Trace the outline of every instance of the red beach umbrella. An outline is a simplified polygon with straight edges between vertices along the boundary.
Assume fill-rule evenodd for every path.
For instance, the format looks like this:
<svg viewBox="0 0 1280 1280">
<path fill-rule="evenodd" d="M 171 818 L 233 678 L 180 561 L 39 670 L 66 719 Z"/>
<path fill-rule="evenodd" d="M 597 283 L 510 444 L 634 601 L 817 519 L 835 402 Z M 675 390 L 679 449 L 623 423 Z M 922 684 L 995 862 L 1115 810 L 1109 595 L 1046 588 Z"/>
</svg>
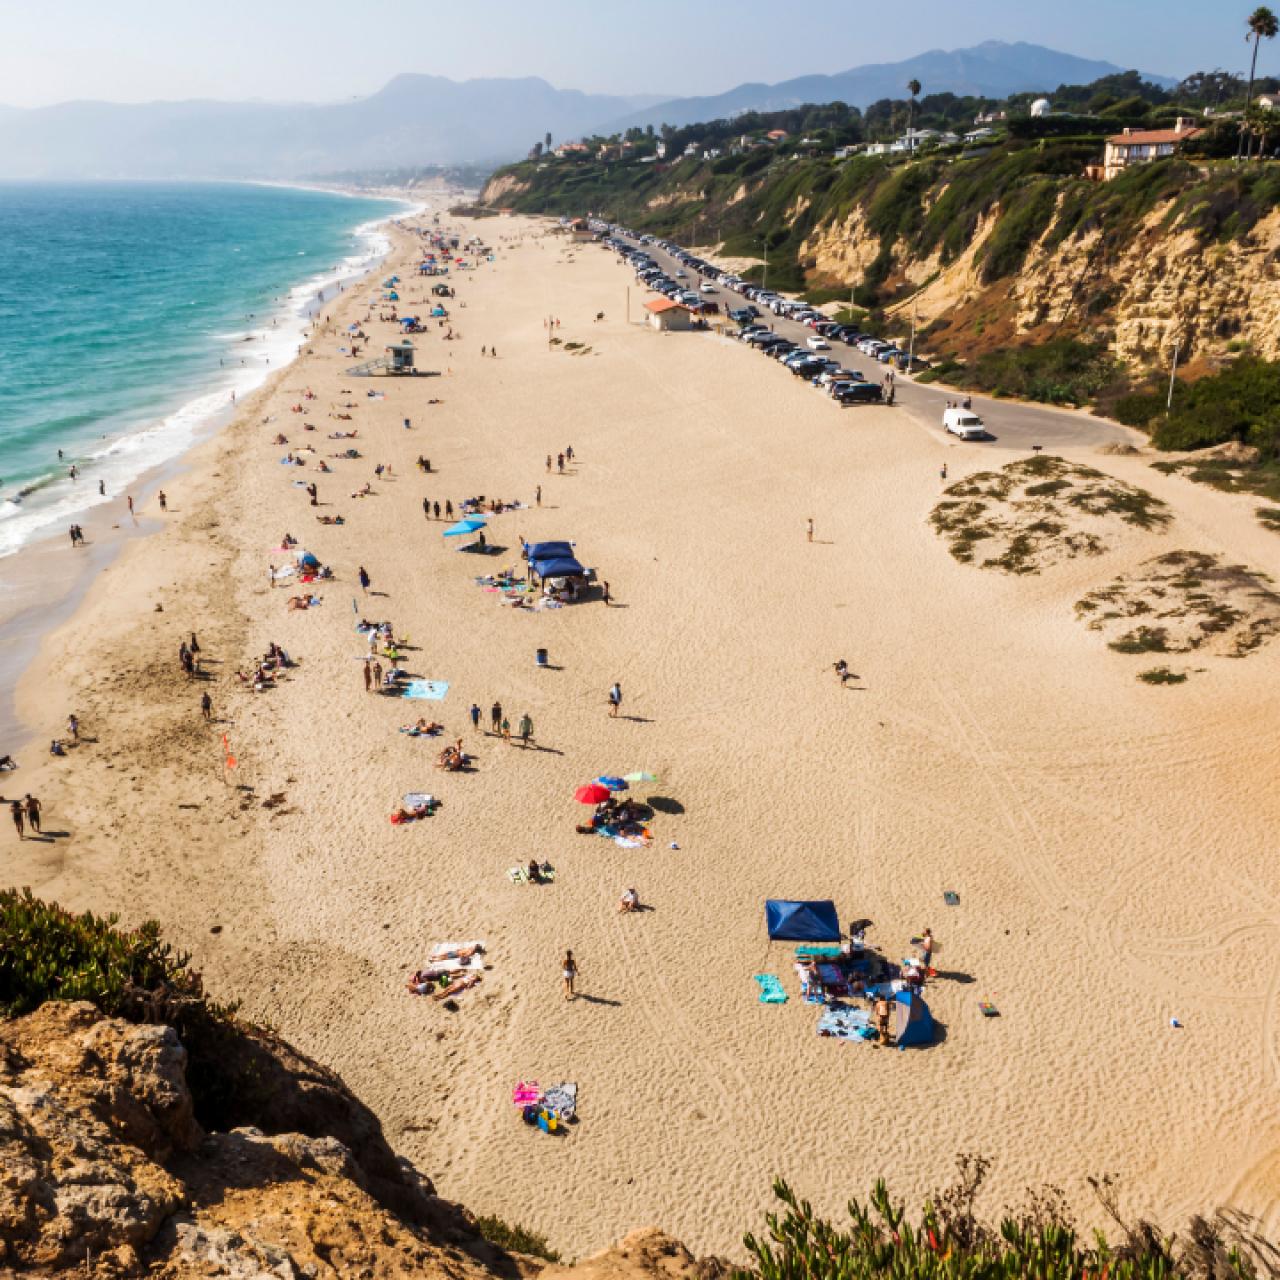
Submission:
<svg viewBox="0 0 1280 1280">
<path fill-rule="evenodd" d="M 609 798 L 611 793 L 607 787 L 597 783 L 591 783 L 579 787 L 574 794 L 577 801 L 583 804 L 596 805 Z"/>
</svg>

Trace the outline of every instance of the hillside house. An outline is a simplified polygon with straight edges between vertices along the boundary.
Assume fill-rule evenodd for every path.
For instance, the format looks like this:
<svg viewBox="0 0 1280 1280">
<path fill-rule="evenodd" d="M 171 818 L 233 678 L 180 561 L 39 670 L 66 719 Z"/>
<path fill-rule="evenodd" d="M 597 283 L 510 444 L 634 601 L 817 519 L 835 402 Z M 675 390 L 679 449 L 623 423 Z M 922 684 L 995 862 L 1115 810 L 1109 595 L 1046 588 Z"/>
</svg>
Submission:
<svg viewBox="0 0 1280 1280">
<path fill-rule="evenodd" d="M 1173 129 L 1139 130 L 1127 128 L 1120 134 L 1109 137 L 1106 141 L 1103 164 L 1103 176 L 1108 182 L 1133 165 L 1148 163 L 1174 155 L 1185 142 L 1201 134 L 1203 130 L 1193 125 L 1189 120 L 1179 117 Z"/>
</svg>

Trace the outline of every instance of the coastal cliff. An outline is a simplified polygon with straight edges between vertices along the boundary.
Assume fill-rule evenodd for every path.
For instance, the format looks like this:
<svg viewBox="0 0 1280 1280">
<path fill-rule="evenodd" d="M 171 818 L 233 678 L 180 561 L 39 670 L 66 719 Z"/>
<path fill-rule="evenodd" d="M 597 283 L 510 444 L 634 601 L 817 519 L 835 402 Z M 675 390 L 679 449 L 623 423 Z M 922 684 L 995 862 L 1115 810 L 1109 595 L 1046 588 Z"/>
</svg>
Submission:
<svg viewBox="0 0 1280 1280">
<path fill-rule="evenodd" d="M 35 1012 L 0 1025 L 0 1262 L 31 1274 L 87 1274 L 118 1277 L 274 1277 L 439 1275 L 458 1280 L 539 1275 L 580 1280 L 708 1280 L 722 1270 L 714 1261 L 702 1262 L 655 1230 L 639 1232 L 575 1267 L 555 1266 L 489 1242 L 467 1212 L 435 1196 L 431 1183 L 392 1155 L 372 1114 L 331 1074 L 278 1042 L 256 1040 L 272 1050 L 258 1062 L 269 1079 L 278 1119 L 269 1131 L 248 1125 L 217 1133 L 202 1127 L 187 1076 L 188 1053 L 174 1028 L 109 1018 L 88 1002 L 48 1002 Z"/>
<path fill-rule="evenodd" d="M 923 352 L 963 362 L 1006 347 L 1068 338 L 1101 345 L 1132 382 L 1167 364 L 1174 346 L 1207 369 L 1244 348 L 1267 360 L 1280 356 L 1280 186 L 1270 166 L 1241 167 L 1210 160 L 1180 159 L 1135 168 L 1106 184 L 1084 178 L 1095 144 L 1066 140 L 1010 140 L 977 153 L 933 155 L 905 163 L 871 155 L 842 160 L 799 153 L 771 154 L 761 149 L 715 158 L 687 157 L 671 165 L 570 160 L 512 165 L 493 174 L 480 199 L 492 207 L 572 215 L 605 209 L 617 221 L 694 246 L 711 256 L 751 259 L 757 280 L 767 245 L 769 283 L 821 302 L 852 302 L 857 313 L 899 329 L 915 315 Z"/>
</svg>

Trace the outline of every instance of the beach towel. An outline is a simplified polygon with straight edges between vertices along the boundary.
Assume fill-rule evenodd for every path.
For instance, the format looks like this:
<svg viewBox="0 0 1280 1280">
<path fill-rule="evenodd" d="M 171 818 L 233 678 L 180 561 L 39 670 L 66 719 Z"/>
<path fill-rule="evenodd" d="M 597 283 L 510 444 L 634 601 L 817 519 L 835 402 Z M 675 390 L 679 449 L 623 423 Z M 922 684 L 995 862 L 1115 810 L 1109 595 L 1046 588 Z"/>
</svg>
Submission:
<svg viewBox="0 0 1280 1280">
<path fill-rule="evenodd" d="M 979 1006 L 980 1010 L 985 1017 L 1000 1017 L 998 1009 L 992 1001 L 987 1000 L 979 1001 Z"/>
<path fill-rule="evenodd" d="M 817 958 L 833 958 L 838 957 L 843 953 L 840 945 L 828 945 L 824 944 L 818 945 L 808 944 L 796 947 L 796 956 L 807 956 Z"/>
<path fill-rule="evenodd" d="M 542 1097 L 542 1089 L 536 1081 L 519 1081 L 512 1091 L 512 1104 L 522 1107 L 539 1103 Z"/>
<path fill-rule="evenodd" d="M 572 1119 L 576 1113 L 577 1084 L 568 1082 L 562 1082 L 551 1086 L 544 1092 L 542 1102 L 547 1111 L 566 1121 Z"/>
<path fill-rule="evenodd" d="M 413 809 L 434 806 L 436 797 L 429 793 L 406 793 L 403 797 L 404 808 Z"/>
<path fill-rule="evenodd" d="M 758 999 L 760 1003 L 771 1004 L 779 1004 L 787 1002 L 788 997 L 780 981 L 775 975 L 767 974 L 758 974 L 753 976 L 760 989 Z"/>
<path fill-rule="evenodd" d="M 849 1040 L 871 1041 L 875 1039 L 876 1033 L 872 1027 L 869 1015 L 866 1011 L 837 1005 L 827 1008 L 819 1019 L 816 1030 L 819 1036 Z"/>
<path fill-rule="evenodd" d="M 404 688 L 401 697 L 418 700 L 443 700 L 449 688 L 448 682 L 418 679 L 409 682 Z"/>
</svg>

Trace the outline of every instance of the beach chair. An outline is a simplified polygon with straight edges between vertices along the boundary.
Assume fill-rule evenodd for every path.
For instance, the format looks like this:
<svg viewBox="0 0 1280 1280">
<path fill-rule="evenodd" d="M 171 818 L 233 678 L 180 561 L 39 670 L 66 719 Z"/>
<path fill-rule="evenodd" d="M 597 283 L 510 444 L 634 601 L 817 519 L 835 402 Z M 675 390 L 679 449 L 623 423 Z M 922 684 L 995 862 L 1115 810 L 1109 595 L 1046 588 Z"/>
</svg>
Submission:
<svg viewBox="0 0 1280 1280">
<path fill-rule="evenodd" d="M 559 1127 L 559 1123 L 557 1118 L 554 1113 L 550 1112 L 545 1109 L 541 1109 L 537 1114 L 537 1126 L 544 1132 L 550 1134 L 555 1133 Z"/>
</svg>

